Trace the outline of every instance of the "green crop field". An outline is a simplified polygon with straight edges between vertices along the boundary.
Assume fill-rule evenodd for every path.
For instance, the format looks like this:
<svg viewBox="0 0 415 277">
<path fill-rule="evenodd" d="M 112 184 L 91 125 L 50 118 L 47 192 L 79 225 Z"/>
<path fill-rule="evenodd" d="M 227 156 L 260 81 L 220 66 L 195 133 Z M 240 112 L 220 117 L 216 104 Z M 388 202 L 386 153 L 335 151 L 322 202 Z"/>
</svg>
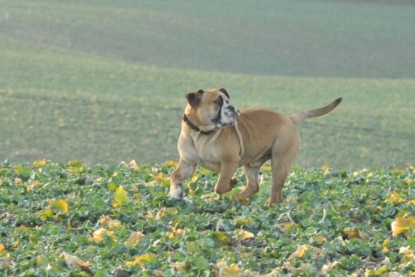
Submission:
<svg viewBox="0 0 415 277">
<path fill-rule="evenodd" d="M 415 272 L 415 213 L 414 209 L 415 153 L 415 2 L 407 0 L 271 0 L 187 1 L 127 0 L 58 0 L 0 0 L 0 276 L 9 276 L 382 276 L 413 276 Z M 196 89 L 225 87 L 231 96 L 231 103 L 238 108 L 266 108 L 289 114 L 323 106 L 342 96 L 342 104 L 328 116 L 299 123 L 302 146 L 285 188 L 283 204 L 270 208 L 265 207 L 271 176 L 267 164 L 261 174 L 261 191 L 250 200 L 242 199 L 237 195 L 246 180 L 241 171 L 237 171 L 238 184 L 234 190 L 222 196 L 212 193 L 217 174 L 199 168 L 184 189 L 186 196 L 182 202 L 168 197 L 170 175 L 178 158 L 176 146 L 187 93 Z"/>
<path fill-rule="evenodd" d="M 199 170 L 185 189 L 186 197 L 182 202 L 168 198 L 169 180 L 174 164 L 170 162 L 157 165 L 122 164 L 117 166 L 105 165 L 89 166 L 76 161 L 57 164 L 42 160 L 29 164 L 0 163 L 0 276 L 244 276 L 386 276 L 393 275 L 412 276 L 415 272 L 415 217 L 414 166 L 403 169 L 345 171 L 327 168 L 307 171 L 295 167 L 284 192 L 285 199 L 281 205 L 267 208 L 266 201 L 269 195 L 270 172 L 265 170 L 260 192 L 249 201 L 237 197 L 242 185 L 221 197 L 212 192 L 216 174 Z M 237 178 L 243 183 L 242 171 L 238 171 Z"/>
</svg>

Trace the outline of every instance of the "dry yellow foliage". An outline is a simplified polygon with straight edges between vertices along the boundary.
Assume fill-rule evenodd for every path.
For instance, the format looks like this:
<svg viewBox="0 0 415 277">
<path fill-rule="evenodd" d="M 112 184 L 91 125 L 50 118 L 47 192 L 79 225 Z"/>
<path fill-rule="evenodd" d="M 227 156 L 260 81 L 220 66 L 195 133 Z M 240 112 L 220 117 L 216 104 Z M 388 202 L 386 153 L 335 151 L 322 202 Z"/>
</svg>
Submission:
<svg viewBox="0 0 415 277">
<path fill-rule="evenodd" d="M 254 238 L 255 236 L 254 234 L 248 231 L 246 231 L 242 229 L 237 229 L 235 230 L 237 234 L 237 239 L 247 239 Z"/>
<path fill-rule="evenodd" d="M 55 200 L 52 200 L 49 204 L 49 206 L 52 210 L 56 210 L 60 212 L 66 213 L 69 211 L 69 207 L 68 203 L 65 200 L 59 199 Z"/>
<path fill-rule="evenodd" d="M 170 160 L 168 161 L 166 161 L 165 164 L 166 166 L 172 168 L 172 167 L 176 167 L 177 166 L 177 162 Z"/>
<path fill-rule="evenodd" d="M 404 197 L 401 196 L 398 192 L 394 191 L 392 191 L 389 198 L 385 199 L 385 202 L 390 203 L 397 204 L 402 203 L 406 201 Z"/>
<path fill-rule="evenodd" d="M 47 164 L 47 161 L 44 159 L 36 161 L 33 163 L 33 165 L 36 169 L 37 168 L 41 167 Z"/>
<path fill-rule="evenodd" d="M 111 219 L 109 216 L 103 215 L 102 215 L 99 220 L 99 223 L 110 228 L 110 229 L 117 228 L 121 226 L 121 222 L 118 220 Z"/>
<path fill-rule="evenodd" d="M 397 236 L 401 234 L 405 233 L 411 230 L 415 229 L 415 216 L 410 216 L 406 218 L 398 218 L 391 223 L 392 234 L 393 236 Z"/>
<path fill-rule="evenodd" d="M 124 186 L 119 186 L 116 190 L 114 194 L 114 201 L 112 202 L 112 206 L 115 207 L 119 207 L 125 205 L 129 200 L 129 196 L 128 192 L 124 189 Z"/>
<path fill-rule="evenodd" d="M 103 241 L 105 235 L 111 237 L 113 239 L 115 239 L 114 233 L 113 232 L 108 230 L 104 228 L 101 228 L 97 230 L 93 233 L 93 236 L 89 238 L 89 240 L 94 242 L 99 243 Z"/>
<path fill-rule="evenodd" d="M 78 257 L 73 255 L 68 254 L 67 252 L 63 252 L 61 255 L 61 257 L 63 257 L 67 266 L 71 269 L 76 269 L 78 268 L 88 272 L 90 272 L 90 268 L 91 264 L 90 262 L 86 262 L 82 260 Z"/>
<path fill-rule="evenodd" d="M 132 232 L 129 238 L 124 244 L 125 246 L 130 247 L 131 247 L 138 244 L 139 243 L 141 238 L 145 236 L 144 235 L 143 233 L 138 231 L 139 232 Z"/>
<path fill-rule="evenodd" d="M 144 266 L 145 264 L 146 263 L 151 262 L 156 260 L 156 257 L 152 254 L 145 254 L 135 257 L 134 261 L 128 262 L 127 261 L 126 266 Z"/>
</svg>

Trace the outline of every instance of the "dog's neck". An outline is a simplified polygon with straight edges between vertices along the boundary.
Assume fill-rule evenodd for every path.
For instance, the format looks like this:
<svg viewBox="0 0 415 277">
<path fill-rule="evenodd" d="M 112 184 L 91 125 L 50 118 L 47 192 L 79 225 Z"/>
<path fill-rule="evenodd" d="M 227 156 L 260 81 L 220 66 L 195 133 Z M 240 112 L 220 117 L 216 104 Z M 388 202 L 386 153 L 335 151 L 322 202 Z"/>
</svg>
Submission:
<svg viewBox="0 0 415 277">
<path fill-rule="evenodd" d="M 183 116 L 183 121 L 192 129 L 200 134 L 207 135 L 211 134 L 215 131 L 214 130 L 206 131 L 204 131 L 199 128 L 191 122 L 185 114 Z"/>
</svg>

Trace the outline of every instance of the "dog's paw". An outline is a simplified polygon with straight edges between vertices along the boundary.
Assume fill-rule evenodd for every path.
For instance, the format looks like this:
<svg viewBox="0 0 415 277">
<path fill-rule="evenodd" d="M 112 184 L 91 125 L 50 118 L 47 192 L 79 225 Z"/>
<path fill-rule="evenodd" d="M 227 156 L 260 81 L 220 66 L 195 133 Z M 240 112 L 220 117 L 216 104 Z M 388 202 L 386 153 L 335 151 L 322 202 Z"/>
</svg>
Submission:
<svg viewBox="0 0 415 277">
<path fill-rule="evenodd" d="M 236 178 L 232 178 L 230 181 L 230 184 L 228 184 L 232 187 L 230 188 L 234 188 L 235 187 L 237 183 L 237 179 Z"/>
<path fill-rule="evenodd" d="M 176 199 L 183 199 L 183 191 L 181 187 L 182 186 L 177 186 L 175 187 L 171 187 L 170 190 L 170 197 Z"/>
</svg>

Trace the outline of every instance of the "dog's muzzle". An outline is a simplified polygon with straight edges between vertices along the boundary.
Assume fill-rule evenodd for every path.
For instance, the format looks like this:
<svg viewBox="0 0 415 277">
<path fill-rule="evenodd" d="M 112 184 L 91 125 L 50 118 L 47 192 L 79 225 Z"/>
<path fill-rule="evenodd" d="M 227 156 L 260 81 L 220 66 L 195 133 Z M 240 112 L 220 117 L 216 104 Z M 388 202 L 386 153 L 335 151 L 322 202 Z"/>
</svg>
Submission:
<svg viewBox="0 0 415 277">
<path fill-rule="evenodd" d="M 240 115 L 240 111 L 236 109 L 231 105 L 224 105 L 218 114 L 216 118 L 212 120 L 217 126 L 219 128 L 230 126 L 234 125 L 238 116 Z"/>
</svg>

